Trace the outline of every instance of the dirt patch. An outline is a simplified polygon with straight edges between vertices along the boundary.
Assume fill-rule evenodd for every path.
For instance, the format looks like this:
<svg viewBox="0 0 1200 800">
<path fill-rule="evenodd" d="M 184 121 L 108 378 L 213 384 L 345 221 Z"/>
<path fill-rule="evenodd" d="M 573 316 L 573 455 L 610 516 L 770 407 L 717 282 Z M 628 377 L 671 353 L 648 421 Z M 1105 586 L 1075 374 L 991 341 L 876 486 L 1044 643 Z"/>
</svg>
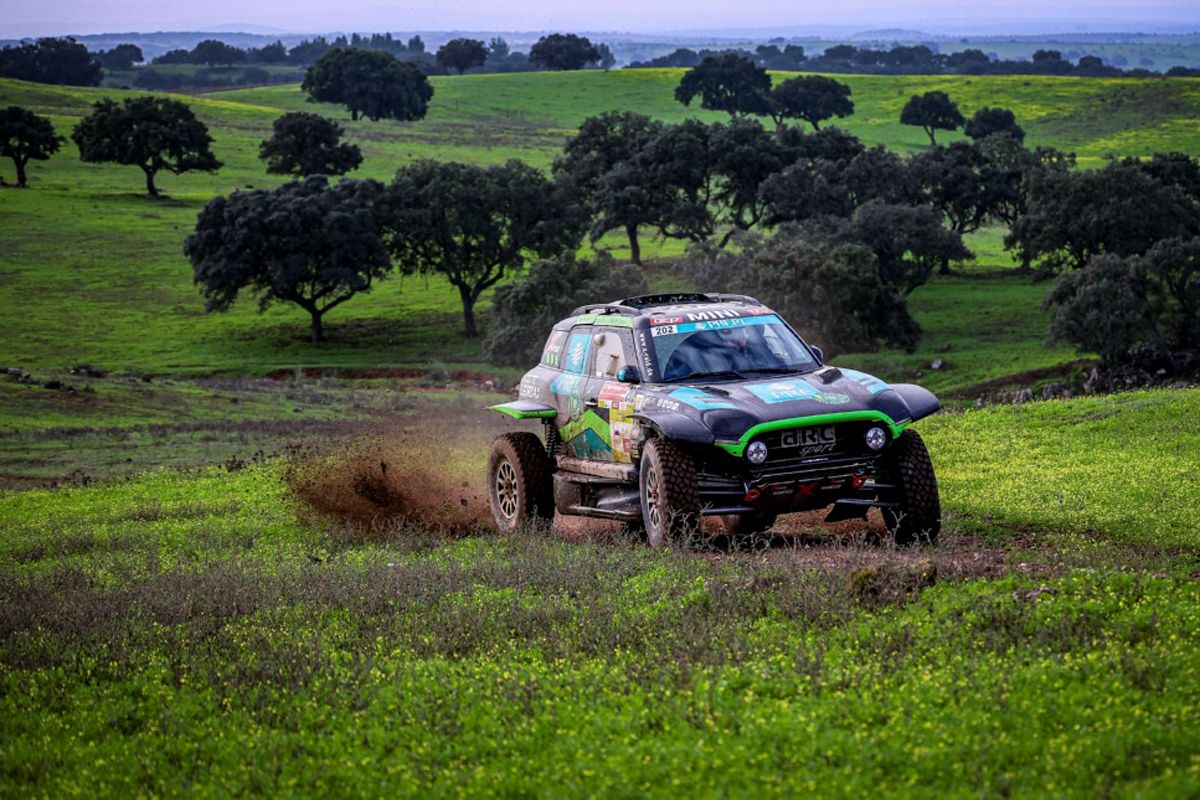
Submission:
<svg viewBox="0 0 1200 800">
<path fill-rule="evenodd" d="M 470 399 L 437 403 L 422 398 L 416 416 L 398 425 L 393 422 L 362 423 L 352 434 L 309 447 L 292 455 L 286 471 L 286 482 L 306 508 L 327 519 L 332 518 L 380 535 L 397 528 L 397 524 L 420 525 L 461 534 L 490 524 L 484 476 L 488 448 L 495 435 L 508 427 L 502 416 L 479 408 Z"/>
</svg>

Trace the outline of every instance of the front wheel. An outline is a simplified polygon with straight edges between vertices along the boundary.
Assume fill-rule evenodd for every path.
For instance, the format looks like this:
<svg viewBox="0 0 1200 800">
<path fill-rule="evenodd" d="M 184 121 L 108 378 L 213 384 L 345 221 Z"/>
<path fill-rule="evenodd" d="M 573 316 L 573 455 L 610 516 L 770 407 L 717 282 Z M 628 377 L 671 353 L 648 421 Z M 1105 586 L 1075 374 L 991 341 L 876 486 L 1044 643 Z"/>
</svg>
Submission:
<svg viewBox="0 0 1200 800">
<path fill-rule="evenodd" d="M 552 480 L 549 459 L 540 439 L 530 432 L 500 434 L 493 442 L 488 458 L 488 476 L 489 504 L 494 519 L 501 532 L 508 533 L 517 530 L 534 521 L 548 522 L 553 519 L 554 511 Z"/>
<path fill-rule="evenodd" d="M 905 429 L 884 456 L 885 478 L 896 486 L 895 497 L 899 506 L 883 509 L 884 519 L 897 544 L 902 546 L 919 542 L 936 543 L 940 531 L 941 519 L 939 491 L 931 459 L 921 437 L 915 430 Z"/>
<path fill-rule="evenodd" d="M 700 505 L 695 466 L 692 457 L 672 442 L 659 438 L 652 438 L 646 443 L 640 463 L 640 495 L 647 542 L 653 547 L 661 547 L 674 543 L 683 543 L 697 530 L 700 516 Z"/>
</svg>

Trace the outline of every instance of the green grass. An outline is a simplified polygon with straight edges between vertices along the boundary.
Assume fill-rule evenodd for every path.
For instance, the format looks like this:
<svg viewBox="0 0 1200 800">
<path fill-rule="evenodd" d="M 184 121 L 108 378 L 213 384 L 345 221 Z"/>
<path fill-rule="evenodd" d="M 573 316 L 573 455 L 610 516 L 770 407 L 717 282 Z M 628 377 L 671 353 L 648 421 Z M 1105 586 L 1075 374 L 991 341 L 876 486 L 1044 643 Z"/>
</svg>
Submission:
<svg viewBox="0 0 1200 800">
<path fill-rule="evenodd" d="M 578 796 L 938 796 L 1187 797 L 1200 792 L 1200 584 L 1193 579 L 1200 541 L 1194 486 L 1185 478 L 1200 435 L 1192 393 L 1174 390 L 945 416 L 921 423 L 938 466 L 950 521 L 945 545 L 913 553 L 827 542 L 817 560 L 808 547 L 706 557 L 587 538 L 479 535 L 457 540 L 404 527 L 365 534 L 301 521 L 276 465 L 184 475 L 167 471 L 104 486 L 0 495 L 0 793 L 7 795 L 257 794 Z M 997 550 L 973 541 L 970 530 L 987 527 Z"/>
<path fill-rule="evenodd" d="M 217 174 L 161 175 L 160 185 L 171 199 L 157 202 L 143 197 L 141 172 L 133 168 L 80 164 L 73 144 L 46 163 L 32 164 L 30 191 L 0 191 L 0 322 L 6 330 L 0 363 L 57 370 L 82 361 L 128 372 L 257 374 L 291 365 L 364 366 L 420 365 L 435 359 L 461 362 L 479 360 L 478 344 L 458 336 L 458 297 L 442 279 L 391 281 L 341 307 L 329 319 L 332 341 L 316 349 L 306 342 L 304 314 L 291 307 L 277 307 L 260 317 L 246 300 L 225 315 L 205 315 L 180 248 L 201 206 L 210 197 L 238 188 L 275 185 L 280 179 L 266 176 L 255 152 L 274 119 L 285 110 L 314 109 L 342 119 L 367 158 L 357 176 L 387 179 L 399 165 L 419 156 L 493 163 L 516 157 L 545 167 L 583 117 L 610 109 L 629 108 L 669 120 L 721 117 L 673 102 L 677 70 L 471 76 L 433 79 L 437 92 L 427 119 L 417 123 L 350 123 L 340 108 L 308 104 L 294 85 L 230 91 L 184 98 L 211 128 L 224 168 Z M 1079 152 L 1084 164 L 1095 164 L 1107 153 L 1141 154 L 1168 149 L 1199 153 L 1200 81 L 848 76 L 859 110 L 843 124 L 866 141 L 910 152 L 924 147 L 921 131 L 896 124 L 899 108 L 912 91 L 945 88 L 968 110 L 985 103 L 1011 105 L 1029 131 L 1030 144 L 1050 144 Z M 144 94 L 0 81 L 0 103 L 24 105 L 50 115 L 59 131 L 67 133 L 96 97 Z M 981 264 L 1010 266 L 994 230 L 973 238 Z M 649 257 L 679 255 L 681 243 L 646 243 Z"/>
</svg>

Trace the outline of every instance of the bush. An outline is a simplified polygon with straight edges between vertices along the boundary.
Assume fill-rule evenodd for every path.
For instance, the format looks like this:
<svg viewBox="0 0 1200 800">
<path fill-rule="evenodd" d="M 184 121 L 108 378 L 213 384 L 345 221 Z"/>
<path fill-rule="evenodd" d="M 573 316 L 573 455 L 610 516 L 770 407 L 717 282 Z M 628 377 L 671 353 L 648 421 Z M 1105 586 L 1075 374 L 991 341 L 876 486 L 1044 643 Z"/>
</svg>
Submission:
<svg viewBox="0 0 1200 800">
<path fill-rule="evenodd" d="M 1086 352 L 1097 352 L 1105 361 L 1115 361 L 1137 347 L 1146 346 L 1178 351 L 1195 349 L 1200 338 L 1200 236 L 1189 240 L 1175 238 L 1161 241 L 1143 256 L 1123 258 L 1112 253 L 1093 257 L 1082 270 L 1062 274 L 1046 301 L 1046 306 L 1055 308 L 1049 340 L 1071 342 Z"/>
<path fill-rule="evenodd" d="M 750 294 L 774 309 L 791 322 L 806 339 L 821 346 L 828 354 L 877 350 L 881 346 L 901 347 L 911 352 L 919 342 L 922 329 L 909 312 L 903 295 L 881 279 L 876 257 L 868 248 L 857 244 L 829 245 L 810 242 L 792 230 L 786 229 L 769 240 L 743 236 L 741 252 L 735 254 L 706 246 L 693 248 L 688 259 L 689 278 L 704 290 Z"/>
<path fill-rule="evenodd" d="M 496 291 L 493 302 L 494 322 L 484 345 L 488 360 L 493 364 L 507 366 L 530 366 L 538 361 L 547 335 L 552 327 L 579 305 L 609 301 L 648 292 L 642 273 L 631 267 L 618 265 L 604 253 L 592 260 L 578 259 L 571 255 L 537 261 L 525 279 L 504 285 Z"/>
</svg>

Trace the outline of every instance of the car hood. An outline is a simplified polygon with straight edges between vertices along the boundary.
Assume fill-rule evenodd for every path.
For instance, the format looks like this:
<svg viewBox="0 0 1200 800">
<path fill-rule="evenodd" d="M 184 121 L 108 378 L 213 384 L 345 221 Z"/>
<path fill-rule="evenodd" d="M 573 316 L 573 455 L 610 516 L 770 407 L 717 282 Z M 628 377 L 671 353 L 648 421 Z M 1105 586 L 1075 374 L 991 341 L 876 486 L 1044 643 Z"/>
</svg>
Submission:
<svg viewBox="0 0 1200 800">
<path fill-rule="evenodd" d="M 781 420 L 859 411 L 880 411 L 897 425 L 938 410 L 937 398 L 919 387 L 907 385 L 892 386 L 874 376 L 854 370 L 826 367 L 814 372 L 743 380 L 701 380 L 641 387 L 638 414 L 655 422 L 675 423 L 674 428 L 701 428 L 685 438 L 696 440 L 737 439 L 756 424 Z"/>
</svg>

